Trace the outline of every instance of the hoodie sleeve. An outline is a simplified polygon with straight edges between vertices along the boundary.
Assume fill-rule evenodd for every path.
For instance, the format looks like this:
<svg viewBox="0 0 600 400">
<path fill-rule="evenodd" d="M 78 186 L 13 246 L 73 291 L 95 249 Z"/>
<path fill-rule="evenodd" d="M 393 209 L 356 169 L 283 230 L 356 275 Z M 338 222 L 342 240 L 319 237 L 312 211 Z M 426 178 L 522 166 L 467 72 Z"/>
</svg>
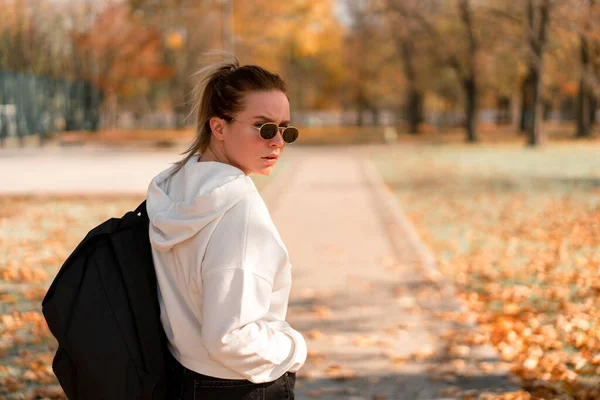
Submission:
<svg viewBox="0 0 600 400">
<path fill-rule="evenodd" d="M 285 312 L 271 312 L 275 277 L 282 269 L 290 268 L 287 252 L 258 193 L 246 197 L 223 215 L 209 242 L 202 265 L 201 275 L 202 283 L 202 338 L 210 358 L 255 383 L 274 381 L 287 371 L 296 372 L 306 361 L 307 350 L 304 338 L 285 321 Z M 284 308 L 288 307 L 286 297 Z"/>
</svg>

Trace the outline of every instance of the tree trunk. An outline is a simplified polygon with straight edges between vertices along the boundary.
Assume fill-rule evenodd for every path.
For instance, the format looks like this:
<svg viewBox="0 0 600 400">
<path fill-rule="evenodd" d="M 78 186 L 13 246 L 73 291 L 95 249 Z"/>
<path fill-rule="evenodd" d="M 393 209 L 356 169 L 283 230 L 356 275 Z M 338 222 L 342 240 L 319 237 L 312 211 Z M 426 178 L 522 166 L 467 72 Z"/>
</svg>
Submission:
<svg viewBox="0 0 600 400">
<path fill-rule="evenodd" d="M 511 115 L 512 103 L 510 98 L 505 96 L 497 95 L 496 100 L 496 105 L 498 109 L 498 113 L 496 117 L 495 123 L 498 125 L 505 125 L 510 123 L 511 119 Z"/>
<path fill-rule="evenodd" d="M 591 136 L 592 112 L 591 98 L 593 95 L 593 90 L 591 86 L 591 81 L 593 72 L 590 57 L 590 41 L 586 38 L 587 28 L 586 31 L 580 35 L 580 55 L 581 67 L 577 108 L 577 127 L 576 138 L 583 138 Z M 593 4 L 591 0 L 589 3 L 590 11 Z M 586 24 L 589 29 L 589 20 Z"/>
<path fill-rule="evenodd" d="M 460 5 L 460 11 L 461 19 L 465 29 L 468 45 L 467 64 L 465 73 L 462 74 L 463 81 L 463 85 L 465 92 L 465 119 L 466 141 L 472 143 L 477 142 L 478 138 L 476 130 L 477 118 L 477 66 L 478 43 L 475 36 L 471 12 L 471 0 L 461 0 Z M 461 74 L 460 64 L 457 61 L 456 65 L 457 69 L 457 73 Z"/>
<path fill-rule="evenodd" d="M 551 0 L 543 0 L 539 6 L 534 6 L 533 0 L 529 0 L 528 8 L 529 22 L 529 32 L 531 36 L 529 41 L 533 56 L 529 66 L 532 86 L 532 105 L 531 109 L 532 117 L 532 122 L 528 132 L 528 145 L 533 146 L 541 145 L 546 141 L 542 130 L 542 117 L 543 105 L 541 99 L 541 80 L 544 71 L 543 64 L 544 53 L 547 37 L 547 32 L 550 18 Z"/>
<path fill-rule="evenodd" d="M 412 44 L 408 39 L 403 39 L 401 45 L 401 49 L 404 67 L 404 71 L 407 81 L 407 93 L 406 116 L 408 121 L 409 133 L 414 134 L 419 134 L 419 124 L 422 119 L 421 103 L 423 98 L 417 87 L 416 80 L 416 74 L 413 62 L 413 51 Z"/>
<path fill-rule="evenodd" d="M 533 146 L 543 145 L 544 141 L 541 124 L 542 124 L 543 103 L 541 100 L 541 78 L 540 80 L 541 70 L 541 66 L 531 71 L 532 77 L 533 94 L 531 111 L 531 124 L 528 130 L 528 145 Z"/>
<path fill-rule="evenodd" d="M 587 85 L 584 81 L 586 79 L 582 76 L 580 80 L 578 97 L 577 112 L 577 130 L 576 137 L 580 138 L 589 137 L 590 135 L 591 122 L 590 99 L 589 93 L 587 89 Z"/>
<path fill-rule="evenodd" d="M 522 82 L 521 89 L 521 106 L 519 122 L 519 133 L 521 134 L 526 132 L 530 124 L 530 119 L 528 114 L 530 109 L 531 97 L 530 95 L 531 91 L 531 78 L 528 72 L 526 79 Z"/>
<path fill-rule="evenodd" d="M 597 101 L 597 97 L 595 95 L 593 91 L 589 93 L 589 97 L 590 125 L 590 132 L 593 127 L 593 126 L 596 122 Z"/>
<path fill-rule="evenodd" d="M 357 114 L 356 125 L 359 126 L 363 126 L 364 124 L 364 115 L 365 111 L 369 108 L 369 105 L 367 100 L 363 89 L 361 85 L 358 90 L 357 103 Z"/>
<path fill-rule="evenodd" d="M 552 102 L 546 99 L 546 100 L 542 102 L 543 114 L 543 118 L 542 116 L 543 121 L 549 121 L 552 115 L 553 107 Z"/>
<path fill-rule="evenodd" d="M 116 93 L 111 92 L 108 97 L 108 116 L 107 120 L 110 121 L 108 127 L 109 125 L 109 130 L 117 130 L 118 126 L 118 98 Z"/>
<path fill-rule="evenodd" d="M 466 140 L 471 143 L 474 143 L 478 141 L 476 130 L 476 112 L 477 90 L 475 82 L 473 79 L 464 79 L 464 88 L 466 96 L 465 103 L 465 126 L 467 135 Z"/>
<path fill-rule="evenodd" d="M 594 60 L 590 68 L 591 72 L 597 81 L 600 79 L 600 63 L 598 62 L 600 57 L 600 40 L 594 39 L 593 43 L 590 43 L 589 51 Z M 593 127 L 597 120 L 596 115 L 598 104 L 598 87 L 596 82 L 596 86 L 590 85 L 589 97 L 590 125 L 590 134 L 592 133 Z M 590 8 L 591 10 L 595 7 L 597 0 L 589 0 Z"/>
</svg>

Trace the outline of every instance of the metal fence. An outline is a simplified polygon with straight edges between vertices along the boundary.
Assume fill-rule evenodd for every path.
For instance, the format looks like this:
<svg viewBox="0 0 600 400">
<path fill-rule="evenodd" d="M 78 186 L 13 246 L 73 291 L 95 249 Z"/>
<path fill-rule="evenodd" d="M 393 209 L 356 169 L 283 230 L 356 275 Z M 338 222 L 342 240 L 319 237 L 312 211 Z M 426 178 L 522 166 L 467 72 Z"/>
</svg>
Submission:
<svg viewBox="0 0 600 400">
<path fill-rule="evenodd" d="M 42 139 L 54 132 L 59 132 L 73 130 L 96 130 L 99 124 L 99 107 L 103 96 L 95 87 L 84 81 L 76 81 L 62 80 L 46 77 L 0 70 L 0 145 L 9 137 L 15 137 L 21 139 L 31 135 L 39 135 Z"/>
</svg>

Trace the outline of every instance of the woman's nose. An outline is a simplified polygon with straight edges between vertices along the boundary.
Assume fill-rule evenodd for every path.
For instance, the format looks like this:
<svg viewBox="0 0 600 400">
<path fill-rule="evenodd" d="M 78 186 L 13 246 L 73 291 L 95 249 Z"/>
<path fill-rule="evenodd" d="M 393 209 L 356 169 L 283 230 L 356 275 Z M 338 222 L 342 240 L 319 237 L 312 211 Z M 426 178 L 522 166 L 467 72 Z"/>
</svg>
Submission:
<svg viewBox="0 0 600 400">
<path fill-rule="evenodd" d="M 282 147 L 285 143 L 285 141 L 283 139 L 282 133 L 279 129 L 277 133 L 270 141 L 271 146 L 273 146 Z"/>
</svg>

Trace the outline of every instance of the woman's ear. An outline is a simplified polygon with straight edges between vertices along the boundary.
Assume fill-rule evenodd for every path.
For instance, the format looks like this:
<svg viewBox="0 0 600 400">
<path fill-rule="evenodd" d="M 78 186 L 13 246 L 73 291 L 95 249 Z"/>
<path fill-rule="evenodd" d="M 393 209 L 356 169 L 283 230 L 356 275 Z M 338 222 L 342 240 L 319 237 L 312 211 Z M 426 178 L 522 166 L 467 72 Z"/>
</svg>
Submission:
<svg viewBox="0 0 600 400">
<path fill-rule="evenodd" d="M 213 135 L 217 140 L 222 141 L 224 140 L 224 131 L 226 126 L 226 122 L 224 119 L 214 116 L 212 117 L 211 117 L 209 121 L 209 125 L 211 129 Z"/>
</svg>

